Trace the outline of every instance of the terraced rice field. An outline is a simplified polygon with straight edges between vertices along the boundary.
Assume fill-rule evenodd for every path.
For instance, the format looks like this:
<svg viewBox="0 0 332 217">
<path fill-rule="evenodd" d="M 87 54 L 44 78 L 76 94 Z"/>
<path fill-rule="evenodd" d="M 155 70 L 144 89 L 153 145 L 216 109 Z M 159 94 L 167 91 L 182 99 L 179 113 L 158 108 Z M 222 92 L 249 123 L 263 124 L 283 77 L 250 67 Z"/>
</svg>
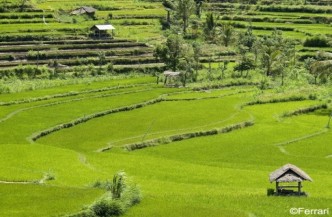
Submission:
<svg viewBox="0 0 332 217">
<path fill-rule="evenodd" d="M 121 39 L 103 39 L 101 40 L 62 40 L 37 42 L 33 41 L 17 42 L 4 42 L 0 43 L 0 69 L 8 69 L 22 65 L 52 65 L 54 61 L 62 65 L 58 68 L 63 71 L 71 71 L 72 67 L 90 64 L 97 66 L 104 65 L 111 62 L 115 68 L 136 67 L 148 67 L 161 67 L 164 65 L 158 61 L 152 56 L 153 49 L 145 44 L 133 41 Z M 102 52 L 105 57 L 104 61 L 100 63 L 99 56 Z"/>
<path fill-rule="evenodd" d="M 332 135 L 330 129 L 326 128 L 329 110 L 322 108 L 313 112 L 296 115 L 284 116 L 300 109 L 323 105 L 324 102 L 317 100 L 305 100 L 247 105 L 268 93 L 269 99 L 280 96 L 271 91 L 263 92 L 252 86 L 234 87 L 204 91 L 193 91 L 189 88 L 176 89 L 154 84 L 155 78 L 146 78 L 98 82 L 89 84 L 72 85 L 11 94 L 0 94 L 0 149 L 0 187 L 1 191 L 0 204 L 0 216 L 20 217 L 25 216 L 61 216 L 77 212 L 101 196 L 105 192 L 91 187 L 95 181 L 110 179 L 116 171 L 125 170 L 140 187 L 143 194 L 143 201 L 129 210 L 124 216 L 238 216 L 291 216 L 288 211 L 292 207 L 319 208 L 331 208 L 332 201 L 331 144 Z M 311 183 L 303 183 L 305 191 L 310 195 L 306 198 L 286 197 L 266 197 L 266 189 L 275 187 L 267 181 L 269 173 L 287 163 L 292 163 L 303 169 L 315 180 Z M 125 149 L 128 144 L 147 142 L 158 138 L 158 143 L 138 149 Z M 33 140 L 31 138 L 39 133 L 58 126 L 63 126 Z M 172 136 L 191 135 L 196 132 L 197 137 L 185 137 L 180 141 L 171 141 Z M 245 122 L 252 123 L 229 131 L 222 130 Z M 55 179 L 41 182 L 46 174 L 52 174 Z M 73 125 L 62 125 L 76 120 L 84 120 Z"/>
</svg>

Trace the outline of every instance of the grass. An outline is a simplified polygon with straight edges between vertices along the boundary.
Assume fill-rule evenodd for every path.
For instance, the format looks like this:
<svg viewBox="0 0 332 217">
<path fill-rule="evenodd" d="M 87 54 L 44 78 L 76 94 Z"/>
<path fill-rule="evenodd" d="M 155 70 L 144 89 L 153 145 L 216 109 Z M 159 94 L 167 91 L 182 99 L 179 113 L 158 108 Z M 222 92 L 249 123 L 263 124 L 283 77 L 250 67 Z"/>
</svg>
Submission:
<svg viewBox="0 0 332 217">
<path fill-rule="evenodd" d="M 85 149 L 90 150 L 102 148 L 109 145 L 116 146 L 127 144 L 138 141 L 175 134 L 182 132 L 191 132 L 192 130 L 209 129 L 216 127 L 225 126 L 225 124 L 233 123 L 235 118 L 239 122 L 249 117 L 246 114 L 236 113 L 236 108 L 234 108 L 241 98 L 235 97 L 227 97 L 224 99 L 217 99 L 181 102 L 163 102 L 130 112 L 135 117 L 135 121 L 130 121 L 131 117 L 124 113 L 114 114 L 101 119 L 95 119 L 73 128 L 57 132 L 39 140 L 38 143 L 45 144 L 52 144 L 59 145 L 63 147 Z M 89 132 L 77 139 L 77 134 L 82 131 Z M 214 116 L 221 110 L 225 111 L 218 115 L 218 119 Z M 174 120 L 172 125 L 168 124 L 170 120 Z M 101 128 L 110 130 L 102 131 Z M 122 124 L 124 123 L 130 123 L 130 125 Z M 188 109 L 195 107 L 195 110 Z M 233 117 L 228 117 L 235 113 Z"/>
<path fill-rule="evenodd" d="M 83 117 L 90 114 L 125 106 L 157 98 L 162 94 L 170 91 L 166 89 L 158 89 L 155 91 L 149 91 L 126 94 L 126 97 L 119 95 L 94 98 L 88 98 L 78 101 L 70 101 L 66 103 L 43 107 L 39 107 L 18 113 L 13 117 L 7 120 L 0 126 L 2 135 L 7 135 L 1 140 L 2 144 L 7 143 L 21 143 L 25 142 L 27 138 L 41 129 L 46 129 L 56 125 L 70 121 L 77 118 Z M 54 119 L 48 118 L 53 114 L 58 116 Z M 18 128 L 12 133 L 8 133 L 7 129 L 10 131 L 14 128 Z M 32 116 L 35 120 L 30 120 Z M 61 112 L 66 111 L 68 112 Z"/>
<path fill-rule="evenodd" d="M 330 130 L 326 130 L 327 117 L 323 115 L 325 110 L 289 117 L 281 117 L 286 112 L 322 103 L 320 101 L 308 100 L 261 104 L 240 108 L 242 104 L 254 100 L 253 95 L 258 93 L 250 87 L 234 87 L 217 90 L 194 92 L 187 89 L 169 89 L 148 85 L 66 97 L 9 106 L 14 110 L 82 97 L 91 97 L 106 93 L 121 94 L 103 98 L 88 98 L 82 101 L 37 108 L 18 114 L 1 123 L 0 181 L 38 181 L 46 174 L 52 174 L 55 179 L 47 181 L 43 184 L 10 184 L 0 183 L 1 199 L 0 215 L 17 217 L 26 216 L 54 216 L 78 212 L 85 205 L 89 205 L 103 193 L 90 187 L 97 181 L 110 180 L 114 173 L 123 170 L 138 183 L 143 195 L 142 202 L 128 211 L 124 216 L 225 216 L 246 216 L 251 215 L 272 217 L 279 216 L 289 216 L 290 207 L 321 208 L 329 207 L 332 201 L 331 182 L 331 158 L 327 158 L 332 152 L 332 148 L 325 142 L 330 140 L 332 135 Z M 304 182 L 304 190 L 310 194 L 308 198 L 280 197 L 266 197 L 266 189 L 275 186 L 267 181 L 269 173 L 287 163 L 292 163 L 303 169 L 315 180 L 311 183 Z M 164 94 L 171 93 L 165 98 L 181 100 L 163 102 L 135 110 L 108 115 L 49 135 L 37 141 L 38 144 L 27 144 L 24 138 L 34 132 L 94 111 L 131 104 Z M 254 126 L 224 134 L 190 139 L 159 146 L 128 152 L 115 147 L 109 151 L 101 153 L 95 151 L 112 143 L 118 147 L 132 141 L 139 141 L 176 134 L 226 126 L 249 119 L 255 122 Z M 43 96 L 47 93 L 53 93 L 85 90 L 86 86 L 79 84 L 36 91 L 36 96 Z M 12 94 L 17 99 L 26 99 L 31 91 Z M 281 93 L 269 91 L 260 97 L 280 97 Z M 104 82 L 91 83 L 90 89 L 101 88 Z M 122 94 L 127 91 L 151 89 L 147 92 Z M 140 84 L 141 80 L 132 79 L 127 81 Z M 292 90 L 284 90 L 286 95 L 293 94 Z M 199 100 L 184 101 L 188 99 L 203 98 Z M 304 137 L 321 132 L 313 137 Z M 305 95 L 311 92 L 301 91 Z M 32 205 L 30 201 L 39 201 Z"/>
<path fill-rule="evenodd" d="M 18 216 L 22 217 L 37 216 L 47 216 L 51 215 L 56 216 L 60 216 L 70 212 L 74 212 L 80 210 L 83 204 L 90 204 L 94 199 L 103 193 L 99 190 L 93 189 L 75 188 L 65 187 L 30 185 L 21 185 L 7 184 L 9 185 L 0 184 L 1 194 L 1 202 L 0 213 L 4 216 Z M 52 206 L 48 205 L 52 204 Z"/>
</svg>

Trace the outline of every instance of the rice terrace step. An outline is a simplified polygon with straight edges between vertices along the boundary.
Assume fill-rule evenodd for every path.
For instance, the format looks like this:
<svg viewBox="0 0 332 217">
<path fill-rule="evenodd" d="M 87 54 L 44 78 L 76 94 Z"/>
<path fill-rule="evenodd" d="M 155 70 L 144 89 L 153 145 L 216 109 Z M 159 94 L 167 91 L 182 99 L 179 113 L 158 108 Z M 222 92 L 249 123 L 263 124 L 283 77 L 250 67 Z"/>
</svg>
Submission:
<svg viewBox="0 0 332 217">
<path fill-rule="evenodd" d="M 332 0 L 135 0 L 1 0 L 0 5 L 0 216 L 9 217 L 171 217 L 257 217 L 330 216 L 332 208 L 332 75 Z"/>
</svg>

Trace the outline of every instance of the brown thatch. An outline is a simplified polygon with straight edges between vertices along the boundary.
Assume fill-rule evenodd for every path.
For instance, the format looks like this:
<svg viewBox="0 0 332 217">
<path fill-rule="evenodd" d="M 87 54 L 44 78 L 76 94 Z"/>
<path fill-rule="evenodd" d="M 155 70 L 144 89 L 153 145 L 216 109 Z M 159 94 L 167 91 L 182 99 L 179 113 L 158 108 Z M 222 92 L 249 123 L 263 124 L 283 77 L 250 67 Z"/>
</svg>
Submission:
<svg viewBox="0 0 332 217">
<path fill-rule="evenodd" d="M 294 165 L 290 164 L 287 164 L 282 167 L 276 170 L 270 174 L 269 178 L 270 182 L 276 181 L 277 182 L 294 182 L 309 181 L 313 181 L 309 175 L 307 174 L 302 170 Z"/>
<path fill-rule="evenodd" d="M 94 14 L 96 11 L 96 9 L 92 7 L 84 6 L 81 7 L 76 9 L 71 12 L 71 15 L 78 15 L 87 13 L 88 14 Z"/>
<path fill-rule="evenodd" d="M 180 72 L 166 71 L 165 70 L 163 74 L 166 76 L 170 76 L 173 77 L 178 76 L 182 73 Z"/>
</svg>

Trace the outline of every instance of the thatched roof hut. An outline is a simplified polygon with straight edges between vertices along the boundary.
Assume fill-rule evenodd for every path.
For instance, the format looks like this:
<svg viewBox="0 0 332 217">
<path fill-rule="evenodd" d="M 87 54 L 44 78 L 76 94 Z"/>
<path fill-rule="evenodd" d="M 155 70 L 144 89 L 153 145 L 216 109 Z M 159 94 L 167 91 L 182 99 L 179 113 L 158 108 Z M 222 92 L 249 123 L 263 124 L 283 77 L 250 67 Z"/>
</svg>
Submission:
<svg viewBox="0 0 332 217">
<path fill-rule="evenodd" d="M 95 25 L 90 28 L 91 32 L 92 30 L 94 34 L 94 36 L 99 37 L 107 37 L 108 35 L 108 31 L 111 30 L 111 35 L 109 36 L 113 37 L 115 28 L 113 25 L 109 24 L 98 24 L 100 25 Z"/>
<path fill-rule="evenodd" d="M 181 73 L 181 72 L 168 71 L 164 71 L 163 74 L 165 77 L 164 85 L 172 86 L 174 85 L 173 83 L 176 79 L 176 78 L 180 77 Z"/>
<path fill-rule="evenodd" d="M 95 8 L 86 6 L 82 6 L 82 7 L 77 8 L 70 13 L 72 15 L 79 15 L 84 14 L 95 15 L 93 14 L 97 11 L 96 10 Z"/>
<path fill-rule="evenodd" d="M 302 170 L 296 166 L 291 164 L 287 164 L 282 167 L 276 170 L 270 174 L 269 178 L 270 182 L 275 182 L 273 181 L 280 182 L 294 182 L 309 181 L 313 181 L 309 175 Z"/>
<path fill-rule="evenodd" d="M 180 72 L 166 71 L 165 70 L 163 74 L 166 76 L 173 77 L 174 77 L 178 76 L 182 73 Z"/>
<path fill-rule="evenodd" d="M 291 194 L 295 192 L 291 190 L 285 190 L 288 188 L 296 188 L 298 189 L 297 193 L 298 195 L 302 195 L 301 190 L 302 187 L 301 182 L 304 181 L 308 181 L 312 182 L 313 181 L 311 177 L 305 172 L 296 166 L 291 164 L 287 164 L 269 174 L 269 180 L 272 184 L 272 182 L 276 182 L 276 193 L 277 195 L 284 194 Z M 280 183 L 289 183 L 291 182 L 296 182 L 299 184 L 296 186 L 290 186 L 284 185 L 282 186 L 278 184 Z"/>
</svg>

